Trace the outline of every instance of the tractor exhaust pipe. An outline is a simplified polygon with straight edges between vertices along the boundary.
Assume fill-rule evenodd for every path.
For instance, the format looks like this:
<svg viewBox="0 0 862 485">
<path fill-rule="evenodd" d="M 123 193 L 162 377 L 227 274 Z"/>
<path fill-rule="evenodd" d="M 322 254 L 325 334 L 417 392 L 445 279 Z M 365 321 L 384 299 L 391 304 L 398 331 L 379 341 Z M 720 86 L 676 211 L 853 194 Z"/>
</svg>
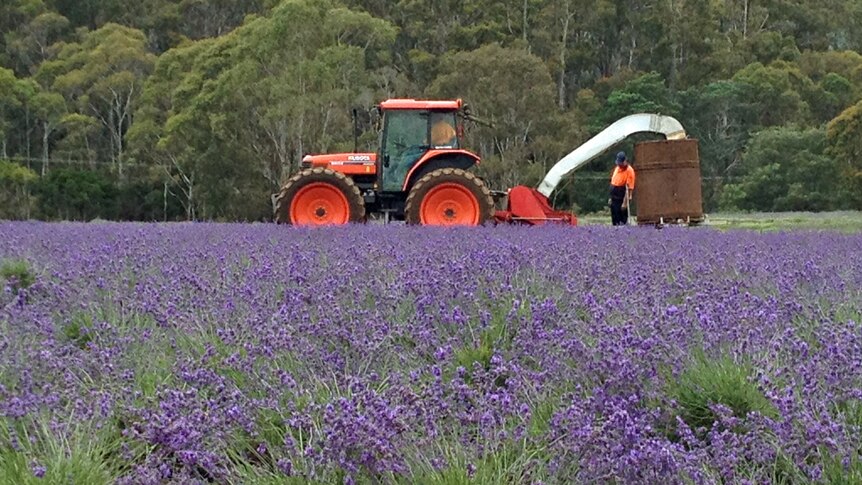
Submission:
<svg viewBox="0 0 862 485">
<path fill-rule="evenodd" d="M 353 107 L 352 111 L 353 131 L 354 147 L 353 152 L 358 154 L 358 109 Z"/>
</svg>

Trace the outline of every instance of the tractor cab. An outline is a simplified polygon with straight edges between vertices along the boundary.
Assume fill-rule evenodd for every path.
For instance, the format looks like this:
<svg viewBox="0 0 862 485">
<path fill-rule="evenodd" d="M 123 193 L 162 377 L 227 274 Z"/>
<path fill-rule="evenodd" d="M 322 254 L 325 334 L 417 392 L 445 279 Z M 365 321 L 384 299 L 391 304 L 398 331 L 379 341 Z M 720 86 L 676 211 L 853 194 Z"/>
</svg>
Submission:
<svg viewBox="0 0 862 485">
<path fill-rule="evenodd" d="M 378 157 L 378 172 L 381 176 L 381 191 L 386 192 L 400 192 L 406 189 L 411 171 L 431 158 L 436 158 L 442 155 L 458 153 L 461 147 L 461 130 L 456 116 L 463 106 L 461 100 L 451 101 L 424 101 L 395 99 L 383 102 L 378 107 L 383 120 Z"/>
</svg>

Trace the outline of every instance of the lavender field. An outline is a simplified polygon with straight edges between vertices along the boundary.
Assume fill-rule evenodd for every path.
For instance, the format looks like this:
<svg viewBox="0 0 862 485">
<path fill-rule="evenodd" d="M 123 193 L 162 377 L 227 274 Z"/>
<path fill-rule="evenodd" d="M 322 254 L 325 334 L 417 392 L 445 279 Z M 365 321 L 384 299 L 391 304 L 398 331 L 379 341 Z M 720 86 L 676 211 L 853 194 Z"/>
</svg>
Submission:
<svg viewBox="0 0 862 485">
<path fill-rule="evenodd" d="M 306 230 L 264 225 L 192 225 L 2 223 L 0 235 L 0 483 L 255 484 L 465 484 L 660 483 L 664 484 L 861 483 L 862 471 L 862 234 L 719 231 L 707 228 L 662 230 L 606 227 L 440 229 L 368 226 Z"/>
</svg>

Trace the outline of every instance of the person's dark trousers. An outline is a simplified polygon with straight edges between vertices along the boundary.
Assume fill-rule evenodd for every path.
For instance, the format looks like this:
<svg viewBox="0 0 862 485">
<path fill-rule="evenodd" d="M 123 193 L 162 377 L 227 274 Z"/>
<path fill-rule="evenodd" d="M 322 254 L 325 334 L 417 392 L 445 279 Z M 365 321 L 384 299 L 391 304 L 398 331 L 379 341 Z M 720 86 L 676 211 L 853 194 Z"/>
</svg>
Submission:
<svg viewBox="0 0 862 485">
<path fill-rule="evenodd" d="M 627 224 L 628 216 L 628 208 L 623 208 L 623 204 L 626 194 L 626 187 L 624 186 L 618 187 L 612 186 L 610 187 L 611 209 L 612 223 L 614 226 Z"/>
<path fill-rule="evenodd" d="M 625 225 L 627 224 L 628 216 L 628 209 L 623 207 L 623 199 L 611 198 L 611 211 L 612 223 L 614 226 Z"/>
</svg>

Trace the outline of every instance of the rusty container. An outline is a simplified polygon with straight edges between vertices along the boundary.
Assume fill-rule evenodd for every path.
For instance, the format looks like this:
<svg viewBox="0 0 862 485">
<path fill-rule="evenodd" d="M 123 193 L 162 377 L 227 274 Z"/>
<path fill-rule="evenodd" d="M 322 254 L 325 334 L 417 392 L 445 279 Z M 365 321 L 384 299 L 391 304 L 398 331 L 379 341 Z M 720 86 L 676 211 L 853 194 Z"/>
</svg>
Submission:
<svg viewBox="0 0 862 485">
<path fill-rule="evenodd" d="M 702 182 L 699 157 L 699 145 L 696 139 L 641 142 L 635 145 L 633 165 L 636 171 L 636 184 L 634 195 L 637 223 L 641 225 L 646 224 L 673 223 L 698 223 L 704 220 L 702 200 Z"/>
</svg>

